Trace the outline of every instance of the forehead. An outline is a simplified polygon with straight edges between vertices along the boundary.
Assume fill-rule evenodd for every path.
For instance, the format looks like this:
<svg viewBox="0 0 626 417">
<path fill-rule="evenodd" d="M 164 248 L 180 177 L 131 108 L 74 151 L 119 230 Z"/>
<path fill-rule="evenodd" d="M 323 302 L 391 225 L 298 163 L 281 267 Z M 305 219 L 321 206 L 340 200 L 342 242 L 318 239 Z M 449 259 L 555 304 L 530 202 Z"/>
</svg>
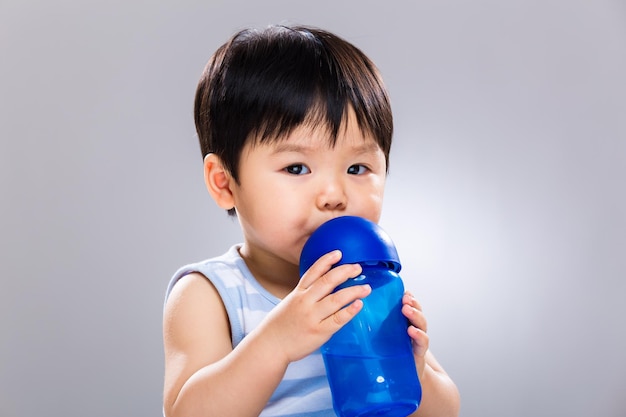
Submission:
<svg viewBox="0 0 626 417">
<path fill-rule="evenodd" d="M 369 152 L 382 151 L 382 148 L 371 132 L 369 132 L 358 124 L 355 112 L 349 107 L 344 115 L 343 120 L 337 131 L 333 132 L 331 125 L 324 118 L 319 115 L 310 114 L 303 122 L 282 135 L 258 135 L 250 141 L 252 146 L 268 146 L 278 151 L 292 150 L 296 149 L 325 147 L 331 149 L 338 146 L 349 147 L 362 152 Z"/>
</svg>

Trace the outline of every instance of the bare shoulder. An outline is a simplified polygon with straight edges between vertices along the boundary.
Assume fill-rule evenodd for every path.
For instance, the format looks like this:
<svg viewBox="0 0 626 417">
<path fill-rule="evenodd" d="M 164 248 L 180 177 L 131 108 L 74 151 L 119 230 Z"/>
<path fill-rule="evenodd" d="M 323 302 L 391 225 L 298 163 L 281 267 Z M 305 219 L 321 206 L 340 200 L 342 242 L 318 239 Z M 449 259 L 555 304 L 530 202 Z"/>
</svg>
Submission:
<svg viewBox="0 0 626 417">
<path fill-rule="evenodd" d="M 223 303 L 216 289 L 206 277 L 199 273 L 191 273 L 181 278 L 172 289 L 165 306 L 163 321 L 163 335 L 165 359 L 165 401 L 169 398 L 175 398 L 185 382 L 197 371 L 219 360 L 228 354 L 232 349 L 228 317 Z"/>
</svg>

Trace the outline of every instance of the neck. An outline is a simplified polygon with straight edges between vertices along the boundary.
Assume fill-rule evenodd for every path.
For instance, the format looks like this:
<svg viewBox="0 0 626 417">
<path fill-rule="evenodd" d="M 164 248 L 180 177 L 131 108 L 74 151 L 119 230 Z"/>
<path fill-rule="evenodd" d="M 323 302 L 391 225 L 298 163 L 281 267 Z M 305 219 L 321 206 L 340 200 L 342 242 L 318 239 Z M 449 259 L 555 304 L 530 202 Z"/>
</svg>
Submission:
<svg viewBox="0 0 626 417">
<path fill-rule="evenodd" d="M 299 266 L 267 252 L 256 250 L 251 250 L 249 245 L 244 244 L 239 250 L 241 256 L 244 260 L 248 268 L 260 285 L 273 295 L 281 299 L 291 292 L 295 287 L 300 279 L 299 272 Z"/>
</svg>

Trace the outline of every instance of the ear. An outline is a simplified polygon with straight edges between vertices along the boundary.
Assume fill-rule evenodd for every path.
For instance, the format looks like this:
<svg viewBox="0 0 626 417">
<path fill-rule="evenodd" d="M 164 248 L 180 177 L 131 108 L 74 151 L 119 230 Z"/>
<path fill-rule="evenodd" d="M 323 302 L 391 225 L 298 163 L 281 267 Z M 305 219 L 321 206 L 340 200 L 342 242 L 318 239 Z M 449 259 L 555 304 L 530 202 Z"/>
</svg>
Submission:
<svg viewBox="0 0 626 417">
<path fill-rule="evenodd" d="M 220 208 L 227 210 L 234 208 L 234 196 L 232 190 L 232 185 L 234 181 L 231 176 L 224 167 L 221 160 L 216 154 L 210 153 L 205 156 L 204 161 L 204 174 L 205 184 L 209 193 Z"/>
</svg>

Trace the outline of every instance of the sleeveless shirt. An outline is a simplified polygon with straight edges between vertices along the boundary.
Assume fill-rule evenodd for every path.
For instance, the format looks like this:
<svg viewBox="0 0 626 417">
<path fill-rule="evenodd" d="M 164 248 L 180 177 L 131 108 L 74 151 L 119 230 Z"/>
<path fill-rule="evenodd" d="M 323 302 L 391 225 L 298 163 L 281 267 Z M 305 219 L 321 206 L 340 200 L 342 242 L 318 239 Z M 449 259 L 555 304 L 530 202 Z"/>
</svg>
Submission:
<svg viewBox="0 0 626 417">
<path fill-rule="evenodd" d="M 240 245 L 235 245 L 224 255 L 184 266 L 176 271 L 167 288 L 166 300 L 177 281 L 189 273 L 198 272 L 205 276 L 216 288 L 224 304 L 230 324 L 233 348 L 239 344 L 264 318 L 281 300 L 272 295 L 260 285 L 249 270 L 238 252 Z M 283 378 L 260 415 L 264 417 L 335 417 L 332 407 L 332 400 L 321 353 L 319 349 L 310 355 L 289 365 Z"/>
</svg>

